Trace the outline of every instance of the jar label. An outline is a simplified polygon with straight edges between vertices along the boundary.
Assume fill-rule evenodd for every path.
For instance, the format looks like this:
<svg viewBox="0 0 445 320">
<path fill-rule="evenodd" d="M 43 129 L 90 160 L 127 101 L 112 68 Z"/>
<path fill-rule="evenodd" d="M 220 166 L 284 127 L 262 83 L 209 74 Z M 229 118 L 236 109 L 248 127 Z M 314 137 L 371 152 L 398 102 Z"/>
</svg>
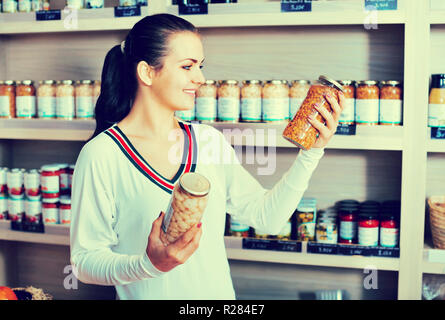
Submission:
<svg viewBox="0 0 445 320">
<path fill-rule="evenodd" d="M 94 114 L 94 108 L 93 101 L 92 97 L 83 97 L 80 96 L 76 97 L 76 117 L 79 118 L 92 118 Z"/>
<path fill-rule="evenodd" d="M 59 193 L 60 189 L 59 180 L 59 176 L 43 176 L 42 174 L 41 178 L 41 182 L 42 192 L 49 193 Z"/>
<path fill-rule="evenodd" d="M 241 101 L 241 116 L 242 120 L 261 121 L 262 111 L 262 103 L 261 98 L 242 98 Z"/>
<path fill-rule="evenodd" d="M 35 96 L 17 96 L 16 99 L 16 116 L 19 117 L 34 117 L 36 114 L 36 100 Z"/>
<path fill-rule="evenodd" d="M 248 231 L 250 227 L 248 225 L 237 222 L 232 219 L 231 222 L 230 226 L 230 230 L 234 232 L 243 232 Z"/>
<path fill-rule="evenodd" d="M 359 227 L 358 230 L 358 241 L 360 245 L 369 246 L 378 246 L 379 228 L 377 227 Z"/>
<path fill-rule="evenodd" d="M 41 202 L 42 201 L 31 201 L 27 200 L 25 204 L 25 211 L 27 216 L 36 216 L 40 215 L 42 211 Z"/>
<path fill-rule="evenodd" d="M 398 124 L 402 123 L 402 102 L 401 100 L 389 99 L 380 99 L 379 121 L 381 123 Z"/>
<path fill-rule="evenodd" d="M 57 208 L 42 208 L 42 216 L 44 224 L 58 224 L 59 220 L 59 209 Z"/>
<path fill-rule="evenodd" d="M 347 221 L 340 221 L 340 238 L 346 240 L 353 240 L 356 238 L 357 230 L 357 222 Z"/>
<path fill-rule="evenodd" d="M 1 214 L 8 211 L 8 199 L 6 198 L 0 197 L 0 214 Z"/>
<path fill-rule="evenodd" d="M 215 120 L 217 116 L 217 101 L 215 98 L 209 97 L 197 97 L 195 102 L 196 116 L 197 120 Z"/>
<path fill-rule="evenodd" d="M 18 172 L 16 173 L 8 173 L 7 176 L 7 185 L 9 189 L 17 188 L 19 189 L 23 187 L 24 182 L 22 173 Z"/>
<path fill-rule="evenodd" d="M 339 123 L 354 123 L 355 121 L 355 106 L 356 100 L 353 98 L 346 98 L 345 101 L 345 105 L 343 110 L 339 118 Z"/>
<path fill-rule="evenodd" d="M 289 115 L 291 120 L 292 119 L 293 119 L 300 108 L 302 104 L 305 99 L 303 98 L 290 98 Z"/>
<path fill-rule="evenodd" d="M 263 121 L 278 121 L 287 119 L 289 116 L 289 98 L 275 98 L 271 99 L 263 99 Z"/>
<path fill-rule="evenodd" d="M 187 121 L 191 121 L 195 119 L 195 109 L 193 108 L 189 110 L 185 110 L 175 111 L 175 115 L 180 118 Z"/>
<path fill-rule="evenodd" d="M 60 223 L 63 224 L 70 224 L 71 210 L 69 209 L 61 209 L 59 210 L 60 218 Z"/>
<path fill-rule="evenodd" d="M 377 124 L 379 120 L 379 100 L 377 99 L 357 99 L 356 102 L 356 122 L 359 123 L 375 123 Z"/>
<path fill-rule="evenodd" d="M 222 97 L 218 99 L 218 116 L 219 120 L 226 121 L 235 121 L 239 119 L 240 113 L 240 100 L 235 98 L 226 98 Z"/>
<path fill-rule="evenodd" d="M 0 117 L 8 117 L 12 116 L 10 113 L 10 98 L 7 96 L 0 96 Z"/>
<path fill-rule="evenodd" d="M 396 247 L 398 246 L 398 242 L 399 230 L 396 228 L 380 228 L 380 245 L 386 247 Z"/>
<path fill-rule="evenodd" d="M 72 187 L 72 181 L 73 175 L 72 174 L 68 174 L 68 177 L 69 189 L 73 188 Z"/>
<path fill-rule="evenodd" d="M 63 172 L 60 176 L 60 187 L 62 190 L 70 188 L 69 187 L 69 178 L 68 174 L 64 173 Z"/>
<path fill-rule="evenodd" d="M 75 106 L 74 97 L 70 96 L 66 97 L 57 97 L 56 114 L 58 118 L 74 118 L 75 110 Z"/>
<path fill-rule="evenodd" d="M 54 97 L 38 97 L 38 117 L 41 118 L 54 118 L 56 115 L 56 98 Z"/>
<path fill-rule="evenodd" d="M 21 222 L 23 217 L 23 214 L 25 211 L 24 199 L 18 199 L 14 200 L 9 198 L 8 203 L 8 209 L 10 220 L 15 221 Z"/>
<path fill-rule="evenodd" d="M 32 174 L 25 174 L 24 179 L 24 183 L 25 189 L 38 189 L 40 186 L 40 174 L 38 173 Z"/>
<path fill-rule="evenodd" d="M 429 104 L 428 121 L 428 125 L 431 127 L 445 127 L 445 104 Z"/>
</svg>

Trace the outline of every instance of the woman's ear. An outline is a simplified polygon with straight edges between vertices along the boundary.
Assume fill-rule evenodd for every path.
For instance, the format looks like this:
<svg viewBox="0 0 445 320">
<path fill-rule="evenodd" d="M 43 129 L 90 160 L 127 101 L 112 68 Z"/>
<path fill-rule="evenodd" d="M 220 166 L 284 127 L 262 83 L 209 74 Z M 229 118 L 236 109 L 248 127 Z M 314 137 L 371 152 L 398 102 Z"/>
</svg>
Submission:
<svg viewBox="0 0 445 320">
<path fill-rule="evenodd" d="M 144 83 L 145 85 L 149 86 L 153 85 L 152 84 L 153 77 L 155 73 L 153 68 L 146 62 L 144 61 L 140 61 L 137 65 L 137 75 L 140 81 Z"/>
</svg>

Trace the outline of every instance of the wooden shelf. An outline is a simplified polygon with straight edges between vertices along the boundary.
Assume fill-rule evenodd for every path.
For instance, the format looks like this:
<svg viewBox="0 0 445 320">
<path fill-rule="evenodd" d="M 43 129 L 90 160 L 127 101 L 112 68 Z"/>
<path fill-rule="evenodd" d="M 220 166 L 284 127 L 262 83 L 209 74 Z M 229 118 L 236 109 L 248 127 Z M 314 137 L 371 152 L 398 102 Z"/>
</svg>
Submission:
<svg viewBox="0 0 445 320">
<path fill-rule="evenodd" d="M 445 250 L 438 249 L 434 249 L 432 241 L 426 241 L 424 247 L 424 256 L 423 263 L 422 267 L 423 273 L 434 274 L 445 274 Z"/>
<path fill-rule="evenodd" d="M 65 141 L 86 141 L 92 134 L 95 127 L 95 120 L 54 120 L 32 119 L 0 119 L 0 139 L 54 140 Z M 327 148 L 336 149 L 379 150 L 388 150 L 399 151 L 403 149 L 403 127 L 373 126 L 357 126 L 357 134 L 354 136 L 345 136 L 335 135 L 329 144 Z M 233 145 L 256 146 L 296 147 L 282 137 L 282 133 L 287 123 L 278 124 L 262 123 L 226 123 L 216 122 L 211 125 L 222 132 Z"/>
<path fill-rule="evenodd" d="M 16 241 L 23 242 L 39 243 L 43 244 L 62 245 L 66 246 L 70 244 L 69 233 L 69 226 L 59 225 L 45 226 L 45 233 L 24 232 L 20 231 L 10 230 L 10 221 L 6 220 L 0 220 L 0 240 Z"/>
</svg>

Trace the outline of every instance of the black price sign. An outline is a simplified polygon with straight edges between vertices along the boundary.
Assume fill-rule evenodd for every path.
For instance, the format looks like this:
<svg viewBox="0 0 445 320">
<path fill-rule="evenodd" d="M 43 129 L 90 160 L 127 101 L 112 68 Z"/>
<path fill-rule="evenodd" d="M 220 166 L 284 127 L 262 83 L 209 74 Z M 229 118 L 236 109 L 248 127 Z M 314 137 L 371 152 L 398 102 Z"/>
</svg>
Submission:
<svg viewBox="0 0 445 320">
<path fill-rule="evenodd" d="M 61 20 L 61 10 L 48 10 L 46 11 L 36 11 L 36 21 L 46 21 L 57 20 Z"/>
<path fill-rule="evenodd" d="M 336 244 L 327 244 L 311 242 L 308 242 L 307 247 L 307 251 L 308 253 L 319 254 L 331 254 L 336 255 L 338 251 L 338 248 Z"/>
<path fill-rule="evenodd" d="M 141 11 L 140 6 L 118 6 L 114 8 L 114 16 L 117 17 L 126 17 L 141 16 Z"/>
<path fill-rule="evenodd" d="M 356 126 L 354 123 L 353 125 L 349 124 L 345 124 L 339 123 L 336 130 L 335 134 L 340 135 L 356 135 Z"/>
<path fill-rule="evenodd" d="M 245 249 L 268 250 L 280 251 L 301 252 L 301 242 L 296 241 L 272 240 L 263 239 L 247 238 L 243 238 L 242 244 L 242 248 Z"/>
<path fill-rule="evenodd" d="M 356 245 L 338 245 L 338 253 L 342 255 L 354 255 L 371 256 L 374 249 L 373 247 L 362 246 Z"/>
<path fill-rule="evenodd" d="M 445 139 L 445 127 L 432 127 L 431 130 L 431 139 Z"/>
<path fill-rule="evenodd" d="M 179 15 L 185 15 L 204 14 L 208 14 L 208 4 L 206 3 L 201 3 L 191 4 L 193 3 L 185 4 L 179 3 Z"/>
<path fill-rule="evenodd" d="M 397 0 L 365 0 L 365 10 L 397 10 Z"/>
<path fill-rule="evenodd" d="M 400 253 L 400 252 L 399 248 L 393 248 L 379 247 L 374 249 L 374 253 L 373 255 L 381 257 L 399 257 Z"/>
<path fill-rule="evenodd" d="M 281 0 L 281 12 L 310 12 L 312 9 L 312 0 Z"/>
</svg>

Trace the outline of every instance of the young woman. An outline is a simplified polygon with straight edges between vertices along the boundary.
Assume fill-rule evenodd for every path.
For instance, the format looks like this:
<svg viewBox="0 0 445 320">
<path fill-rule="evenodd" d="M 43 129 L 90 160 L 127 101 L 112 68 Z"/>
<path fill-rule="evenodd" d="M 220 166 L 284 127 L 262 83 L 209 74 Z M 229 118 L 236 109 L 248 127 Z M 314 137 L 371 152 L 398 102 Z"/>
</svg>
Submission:
<svg viewBox="0 0 445 320">
<path fill-rule="evenodd" d="M 193 108 L 196 90 L 205 80 L 201 70 L 204 57 L 202 44 L 196 28 L 184 19 L 168 14 L 147 16 L 137 23 L 129 33 L 123 43 L 112 48 L 106 56 L 103 69 L 101 94 L 96 105 L 97 126 L 92 138 L 83 148 L 77 160 L 73 180 L 71 234 L 71 261 L 80 280 L 86 283 L 115 286 L 119 299 L 235 299 L 224 243 L 225 216 L 227 211 L 238 220 L 271 234 L 277 234 L 295 210 L 307 186 L 312 173 L 323 154 L 325 146 L 335 132 L 344 101 L 343 95 L 339 102 L 327 96 L 334 113 L 320 111 L 327 125 L 308 119 L 320 133 L 314 148 L 308 151 L 301 151 L 289 170 L 271 190 L 265 190 L 238 162 L 234 150 L 219 131 L 208 125 L 186 123 L 175 118 L 174 111 Z M 209 179 L 211 186 L 208 203 L 201 222 L 194 226 L 173 244 L 165 247 L 160 239 L 162 221 L 175 184 L 184 172 L 197 172 Z"/>
</svg>

